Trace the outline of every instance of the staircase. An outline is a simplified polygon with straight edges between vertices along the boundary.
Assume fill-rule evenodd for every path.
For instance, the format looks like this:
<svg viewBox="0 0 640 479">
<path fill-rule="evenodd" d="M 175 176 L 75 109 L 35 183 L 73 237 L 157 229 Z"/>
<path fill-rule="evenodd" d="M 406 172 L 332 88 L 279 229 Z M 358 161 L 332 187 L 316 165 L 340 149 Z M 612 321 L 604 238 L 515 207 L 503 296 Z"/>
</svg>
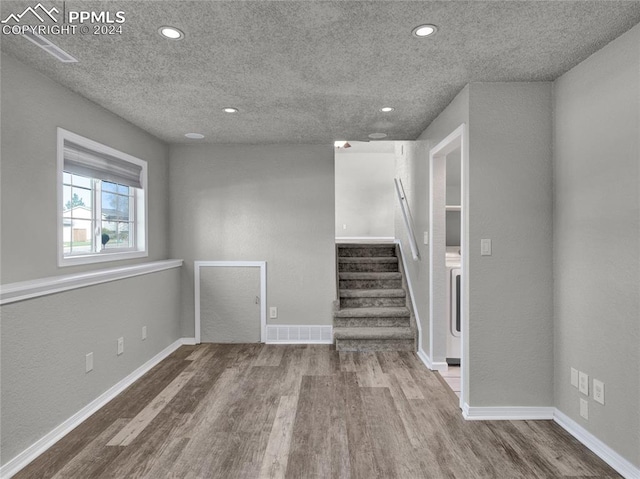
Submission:
<svg viewBox="0 0 640 479">
<path fill-rule="evenodd" d="M 339 299 L 334 315 L 334 337 L 337 351 L 416 351 L 416 332 L 415 323 L 409 307 L 411 303 L 407 296 L 407 289 L 400 266 L 397 248 L 395 244 L 337 244 L 338 291 Z"/>
</svg>

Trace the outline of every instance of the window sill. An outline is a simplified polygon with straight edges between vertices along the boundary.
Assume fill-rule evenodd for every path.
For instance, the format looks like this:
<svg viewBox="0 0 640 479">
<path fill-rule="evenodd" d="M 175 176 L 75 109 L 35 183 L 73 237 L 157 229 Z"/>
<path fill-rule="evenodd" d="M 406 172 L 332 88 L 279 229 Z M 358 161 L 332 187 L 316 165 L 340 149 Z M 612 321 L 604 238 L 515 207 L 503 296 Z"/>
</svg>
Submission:
<svg viewBox="0 0 640 479">
<path fill-rule="evenodd" d="M 158 261 L 141 264 L 81 273 L 65 275 L 12 283 L 0 286 L 0 304 L 6 304 L 60 292 L 137 276 L 158 272 L 182 266 L 183 260 L 179 259 Z"/>
<path fill-rule="evenodd" d="M 61 267 L 99 263 L 105 262 L 148 257 L 148 251 L 127 251 L 125 252 L 80 255 L 76 256 L 62 257 L 58 258 L 58 266 Z"/>
</svg>

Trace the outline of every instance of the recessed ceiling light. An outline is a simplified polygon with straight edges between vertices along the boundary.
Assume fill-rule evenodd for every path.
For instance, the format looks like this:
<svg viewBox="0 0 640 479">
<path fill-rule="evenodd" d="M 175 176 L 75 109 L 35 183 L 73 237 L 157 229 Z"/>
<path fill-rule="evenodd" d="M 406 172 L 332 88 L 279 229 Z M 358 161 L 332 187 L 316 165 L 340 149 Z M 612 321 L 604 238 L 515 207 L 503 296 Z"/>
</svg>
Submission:
<svg viewBox="0 0 640 479">
<path fill-rule="evenodd" d="M 199 133 L 186 133 L 185 136 L 186 137 L 190 139 L 203 139 L 204 137 L 204 135 Z"/>
<path fill-rule="evenodd" d="M 383 107 L 379 109 L 381 110 L 379 111 L 387 113 L 388 112 L 394 111 L 394 108 L 392 107 Z"/>
<path fill-rule="evenodd" d="M 437 27 L 434 25 L 428 24 L 424 24 L 426 25 L 421 25 L 415 28 L 414 28 L 412 32 L 414 36 L 419 37 L 425 37 L 434 35 L 437 31 Z"/>
<path fill-rule="evenodd" d="M 184 33 L 180 30 L 174 27 L 166 26 L 161 26 L 158 31 L 163 37 L 174 40 L 178 40 L 184 38 Z"/>
<path fill-rule="evenodd" d="M 386 138 L 387 136 L 387 134 L 379 132 L 377 133 L 372 133 L 368 135 L 369 138 L 374 139 L 379 139 Z"/>
<path fill-rule="evenodd" d="M 223 111 L 227 113 L 236 113 L 240 111 L 236 108 L 232 107 L 226 107 L 222 109 L 224 110 Z"/>
</svg>

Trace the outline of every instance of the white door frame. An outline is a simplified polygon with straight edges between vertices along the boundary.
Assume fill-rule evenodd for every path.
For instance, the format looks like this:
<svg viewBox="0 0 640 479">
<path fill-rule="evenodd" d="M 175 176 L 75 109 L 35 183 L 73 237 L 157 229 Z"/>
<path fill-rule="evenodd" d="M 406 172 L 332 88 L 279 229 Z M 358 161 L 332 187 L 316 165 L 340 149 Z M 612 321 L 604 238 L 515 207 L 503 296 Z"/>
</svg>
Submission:
<svg viewBox="0 0 640 479">
<path fill-rule="evenodd" d="M 461 270 L 462 277 L 461 292 L 461 383 L 460 408 L 467 401 L 466 392 L 468 364 L 468 346 L 469 264 L 468 236 L 469 228 L 469 165 L 467 133 L 465 123 L 461 125 L 429 151 L 429 291 L 430 297 L 429 334 L 429 354 L 436 369 L 446 370 L 446 342 L 442 345 L 445 349 L 445 355 L 435 355 L 436 343 L 435 339 L 436 335 L 444 337 L 447 325 L 442 321 L 436 324 L 435 318 L 442 315 L 443 304 L 436 304 L 434 285 L 436 280 L 446 281 L 446 269 L 439 272 L 434 266 L 436 255 L 444 259 L 446 250 L 444 245 L 436 244 L 434 240 L 446 235 L 444 209 L 436 210 L 437 207 L 443 206 L 443 186 L 446 187 L 446 178 L 434 179 L 434 170 L 442 166 L 441 162 L 446 162 L 446 156 L 460 147 L 461 153 Z M 436 206 L 434 199 L 436 194 L 441 195 Z M 445 181 L 444 185 L 438 185 L 437 181 Z"/>
<path fill-rule="evenodd" d="M 266 315 L 267 311 L 266 288 L 266 261 L 194 261 L 194 280 L 195 302 L 195 340 L 196 344 L 201 344 L 201 319 L 200 296 L 200 269 L 204 267 L 260 267 L 260 331 L 260 343 L 266 342 Z"/>
</svg>

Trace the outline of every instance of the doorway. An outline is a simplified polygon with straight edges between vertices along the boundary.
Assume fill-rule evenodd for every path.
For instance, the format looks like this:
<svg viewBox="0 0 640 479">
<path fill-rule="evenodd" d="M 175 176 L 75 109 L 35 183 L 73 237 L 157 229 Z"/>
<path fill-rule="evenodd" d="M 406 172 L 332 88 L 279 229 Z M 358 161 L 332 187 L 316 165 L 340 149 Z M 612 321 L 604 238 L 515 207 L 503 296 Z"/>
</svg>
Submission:
<svg viewBox="0 0 640 479">
<path fill-rule="evenodd" d="M 430 286 L 429 345 L 434 368 L 445 373 L 451 367 L 460 367 L 459 380 L 453 380 L 460 400 L 460 408 L 466 401 L 465 391 L 467 366 L 466 361 L 468 349 L 467 337 L 468 319 L 468 159 L 466 148 L 465 125 L 461 125 L 429 152 L 429 181 L 430 185 L 429 228 L 429 266 Z"/>
</svg>

